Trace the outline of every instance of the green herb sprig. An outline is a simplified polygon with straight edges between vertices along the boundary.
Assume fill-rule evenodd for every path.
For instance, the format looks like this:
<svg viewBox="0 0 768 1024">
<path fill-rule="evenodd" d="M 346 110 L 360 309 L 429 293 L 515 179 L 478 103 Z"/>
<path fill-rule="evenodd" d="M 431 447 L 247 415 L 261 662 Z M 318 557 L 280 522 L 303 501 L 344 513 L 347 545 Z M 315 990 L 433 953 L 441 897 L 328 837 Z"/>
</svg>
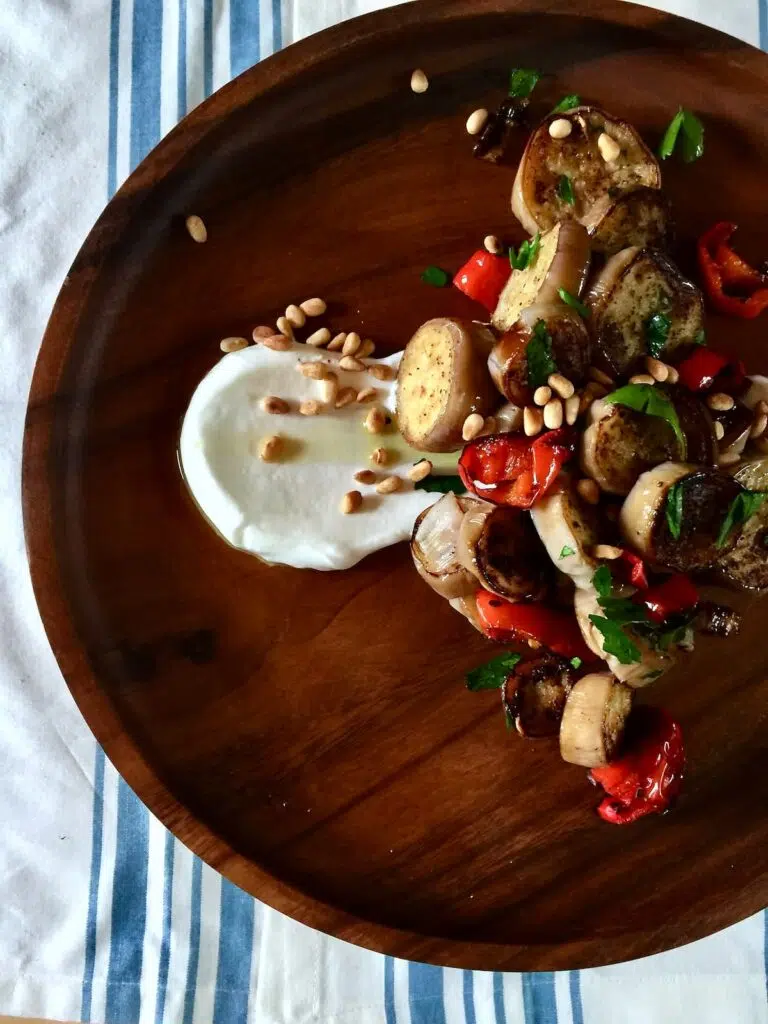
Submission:
<svg viewBox="0 0 768 1024">
<path fill-rule="evenodd" d="M 556 364 L 552 354 L 552 341 L 544 321 L 540 319 L 536 324 L 531 338 L 526 347 L 527 369 L 529 387 L 535 390 L 540 386 L 545 385 L 550 375 L 557 372 Z"/>
<path fill-rule="evenodd" d="M 672 427 L 680 447 L 680 459 L 685 460 L 687 453 L 687 445 L 686 438 L 682 430 L 677 412 L 670 398 L 661 390 L 653 385 L 643 384 L 629 384 L 611 393 L 604 399 L 607 403 L 622 405 L 644 414 L 654 416 L 665 420 Z"/>
<path fill-rule="evenodd" d="M 670 157 L 680 143 L 679 149 L 684 161 L 690 163 L 700 158 L 704 151 L 704 127 L 701 121 L 691 112 L 680 107 L 666 129 L 658 150 L 659 157 L 663 160 Z"/>
<path fill-rule="evenodd" d="M 513 269 L 521 271 L 526 269 L 534 264 L 539 252 L 541 236 L 539 231 L 532 239 L 523 241 L 517 251 L 511 246 L 509 252 L 509 257 L 510 263 Z"/>
<path fill-rule="evenodd" d="M 533 69 L 515 68 L 510 72 L 509 89 L 509 95 L 514 97 L 523 98 L 527 98 L 532 92 L 541 77 L 540 73 Z"/>
<path fill-rule="evenodd" d="M 719 550 L 724 547 L 733 531 L 748 520 L 760 507 L 768 494 L 764 492 L 760 492 L 743 489 L 730 504 L 716 541 L 716 546 Z"/>
<path fill-rule="evenodd" d="M 683 515 L 683 490 L 684 480 L 681 479 L 672 485 L 667 492 L 665 511 L 666 522 L 671 536 L 676 540 L 680 538 Z"/>
<path fill-rule="evenodd" d="M 421 277 L 422 282 L 433 287 L 442 288 L 448 286 L 451 279 L 449 273 L 437 266 L 429 266 L 422 272 Z"/>
<path fill-rule="evenodd" d="M 562 174 L 558 182 L 557 189 L 557 194 L 560 199 L 567 204 L 572 206 L 576 203 L 571 179 L 567 174 Z"/>
<path fill-rule="evenodd" d="M 553 114 L 563 113 L 581 105 L 581 100 L 579 94 L 570 94 L 563 97 L 550 112 L 550 116 Z"/>
<path fill-rule="evenodd" d="M 466 674 L 466 688 L 474 692 L 483 690 L 498 689 L 520 661 L 521 655 L 511 652 L 507 652 L 476 668 Z"/>
<path fill-rule="evenodd" d="M 659 358 L 666 344 L 671 326 L 671 320 L 664 313 L 658 312 L 648 318 L 645 322 L 645 334 L 648 353 L 653 357 Z"/>
<path fill-rule="evenodd" d="M 459 476 L 447 475 L 436 476 L 430 475 L 414 484 L 414 489 L 427 492 L 442 493 L 452 492 L 460 495 L 466 493 L 466 488 Z"/>
<path fill-rule="evenodd" d="M 562 301 L 567 305 L 575 309 L 581 317 L 586 318 L 590 317 L 590 309 L 576 297 L 562 287 L 558 289 L 558 293 Z"/>
</svg>

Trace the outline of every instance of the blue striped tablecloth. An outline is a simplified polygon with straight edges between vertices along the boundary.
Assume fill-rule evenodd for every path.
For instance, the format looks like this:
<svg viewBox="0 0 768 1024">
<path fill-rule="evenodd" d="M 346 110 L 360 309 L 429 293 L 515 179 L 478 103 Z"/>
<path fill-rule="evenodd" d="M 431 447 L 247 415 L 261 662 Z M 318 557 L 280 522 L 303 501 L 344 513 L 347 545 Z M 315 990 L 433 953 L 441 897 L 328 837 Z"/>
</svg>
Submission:
<svg viewBox="0 0 768 1024">
<path fill-rule="evenodd" d="M 503 974 L 441 969 L 378 956 L 308 930 L 254 901 L 201 863 L 148 813 L 97 748 L 65 689 L 42 632 L 26 570 L 18 497 L 21 426 L 36 347 L 56 292 L 76 249 L 106 200 L 137 162 L 186 111 L 242 70 L 283 45 L 344 18 L 387 5 L 373 0 L 154 0 L 4 0 L 0 8 L 0 239 L 3 267 L 0 277 L 1 414 L 5 443 L 0 450 L 0 505 L 5 529 L 0 540 L 0 604 L 5 625 L 0 660 L 0 1012 L 124 1024 L 236 1024 L 247 1021 L 281 1024 L 626 1024 L 768 1022 L 765 925 L 763 914 L 693 946 L 634 963 L 582 972 Z M 768 0 L 670 0 L 669 8 L 768 47 Z"/>
</svg>

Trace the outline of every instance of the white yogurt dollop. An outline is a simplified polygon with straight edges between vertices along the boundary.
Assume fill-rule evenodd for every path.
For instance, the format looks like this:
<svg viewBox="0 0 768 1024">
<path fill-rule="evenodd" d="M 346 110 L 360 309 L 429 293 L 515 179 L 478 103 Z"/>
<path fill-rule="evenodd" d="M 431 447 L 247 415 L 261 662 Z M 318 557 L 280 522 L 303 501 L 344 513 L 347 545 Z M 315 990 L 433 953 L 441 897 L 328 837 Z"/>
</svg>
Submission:
<svg viewBox="0 0 768 1024">
<path fill-rule="evenodd" d="M 180 441 L 180 464 L 193 498 L 208 521 L 230 545 L 273 563 L 324 570 L 348 568 L 372 552 L 409 538 L 417 515 L 435 501 L 435 494 L 413 489 L 406 472 L 420 455 L 406 445 L 393 425 L 382 435 L 368 434 L 362 423 L 371 405 L 354 403 L 340 410 L 329 408 L 314 417 L 297 413 L 300 401 L 320 398 L 318 382 L 297 372 L 298 361 L 339 362 L 336 352 L 318 352 L 296 343 L 290 351 L 276 352 L 258 344 L 223 357 L 198 385 L 184 418 Z M 395 381 L 380 381 L 365 373 L 348 372 L 335 367 L 341 387 L 376 387 L 378 403 L 393 412 Z M 356 470 L 375 469 L 379 477 L 393 472 L 404 479 L 403 491 L 384 495 L 353 480 Z M 277 433 L 284 441 L 284 454 L 278 462 L 264 462 L 258 457 L 260 442 Z M 338 508 L 344 493 L 357 489 L 364 495 L 361 510 L 344 516 Z M 267 414 L 260 406 L 260 399 L 272 395 L 290 402 L 291 412 L 283 415 Z M 377 447 L 385 447 L 392 457 L 385 468 L 372 465 L 369 454 Z M 401 353 L 379 361 L 396 369 Z M 456 455 L 437 457 L 449 466 L 456 463 Z"/>
</svg>

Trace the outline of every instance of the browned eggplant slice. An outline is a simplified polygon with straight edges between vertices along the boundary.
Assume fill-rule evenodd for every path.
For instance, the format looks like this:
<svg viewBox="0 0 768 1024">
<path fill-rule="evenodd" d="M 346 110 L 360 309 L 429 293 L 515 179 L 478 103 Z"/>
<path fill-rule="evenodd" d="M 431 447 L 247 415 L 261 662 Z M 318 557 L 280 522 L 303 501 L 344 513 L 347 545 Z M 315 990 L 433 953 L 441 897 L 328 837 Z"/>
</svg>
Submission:
<svg viewBox="0 0 768 1024">
<path fill-rule="evenodd" d="M 592 250 L 610 256 L 627 247 L 633 246 L 666 249 L 670 246 L 672 231 L 671 203 L 658 187 L 640 187 L 615 198 L 606 195 L 602 201 L 596 203 L 583 223 L 589 233 Z"/>
<path fill-rule="evenodd" d="M 458 550 L 459 560 L 473 573 L 480 585 L 491 592 L 507 599 L 516 600 L 539 600 L 545 596 L 551 584 L 551 564 L 527 513 L 515 508 L 479 503 L 477 507 L 468 511 L 464 516 L 460 530 Z"/>
<path fill-rule="evenodd" d="M 557 734 L 568 695 L 576 681 L 576 672 L 567 660 L 556 655 L 548 654 L 530 661 L 518 664 L 502 685 L 501 692 L 503 706 L 509 721 L 513 722 L 520 736 L 537 737 Z"/>
<path fill-rule="evenodd" d="M 768 497 L 736 532 L 732 549 L 723 554 L 718 563 L 718 567 L 727 580 L 745 590 L 762 592 L 768 589 Z M 763 492 L 768 491 L 768 456 L 743 461 L 733 472 L 734 479 L 743 487 L 751 491 Z"/>
</svg>

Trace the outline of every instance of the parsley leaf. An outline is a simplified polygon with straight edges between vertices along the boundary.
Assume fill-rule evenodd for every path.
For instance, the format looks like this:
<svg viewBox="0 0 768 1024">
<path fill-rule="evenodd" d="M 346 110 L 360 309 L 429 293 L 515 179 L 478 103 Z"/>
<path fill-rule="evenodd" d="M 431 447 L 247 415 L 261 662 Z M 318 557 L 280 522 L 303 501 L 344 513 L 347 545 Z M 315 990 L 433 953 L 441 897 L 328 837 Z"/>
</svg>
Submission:
<svg viewBox="0 0 768 1024">
<path fill-rule="evenodd" d="M 681 154 L 685 162 L 690 163 L 701 157 L 704 151 L 704 128 L 702 122 L 691 112 L 680 107 L 668 126 L 665 132 L 658 150 L 658 154 L 661 159 L 666 159 L 674 152 L 679 140 Z"/>
<path fill-rule="evenodd" d="M 444 493 L 452 492 L 460 495 L 466 493 L 466 487 L 458 476 L 449 475 L 439 476 L 430 475 L 422 480 L 418 481 L 414 484 L 414 489 L 427 492 Z"/>
<path fill-rule="evenodd" d="M 561 559 L 575 554 L 575 550 L 568 545 L 564 545 L 561 550 L 558 558 Z"/>
<path fill-rule="evenodd" d="M 578 94 L 569 94 L 561 99 L 558 103 L 552 110 L 550 114 L 562 113 L 572 109 L 581 105 L 581 100 Z"/>
<path fill-rule="evenodd" d="M 706 345 L 706 334 L 704 329 L 702 327 L 697 333 L 694 338 L 694 343 L 698 345 Z"/>
<path fill-rule="evenodd" d="M 559 179 L 557 187 L 557 195 L 562 201 L 572 206 L 575 204 L 575 200 L 572 183 L 570 177 L 564 174 Z"/>
<path fill-rule="evenodd" d="M 591 613 L 589 619 L 603 636 L 602 646 L 605 653 L 614 655 L 620 663 L 626 665 L 638 662 L 641 657 L 641 653 L 634 641 L 630 639 L 619 624 L 613 622 L 608 619 Z"/>
<path fill-rule="evenodd" d="M 466 687 L 471 691 L 476 691 L 500 688 L 504 681 L 521 659 L 520 654 L 508 652 L 467 673 L 466 678 Z"/>
<path fill-rule="evenodd" d="M 648 622 L 648 616 L 645 607 L 629 598 L 604 597 L 598 601 L 607 619 L 619 625 L 627 625 Z"/>
<path fill-rule="evenodd" d="M 588 307 L 564 288 L 558 288 L 558 293 L 563 302 L 577 311 L 581 317 L 586 318 L 590 316 L 590 311 Z"/>
<path fill-rule="evenodd" d="M 515 68 L 510 72 L 509 91 L 509 95 L 520 98 L 526 98 L 530 95 L 541 77 L 539 72 L 533 69 Z"/>
<path fill-rule="evenodd" d="M 684 110 L 680 107 L 666 129 L 658 150 L 658 156 L 663 160 L 668 158 L 674 150 L 684 119 Z"/>
<path fill-rule="evenodd" d="M 666 521 L 671 537 L 676 540 L 680 538 L 683 513 L 683 480 L 679 480 L 674 484 L 670 488 L 667 494 L 665 516 L 666 514 Z"/>
<path fill-rule="evenodd" d="M 513 269 L 518 270 L 525 270 L 534 263 L 539 252 L 541 235 L 538 231 L 533 238 L 522 242 L 517 252 L 515 252 L 514 247 L 510 247 L 509 254 L 510 263 Z"/>
<path fill-rule="evenodd" d="M 592 579 L 592 584 L 600 600 L 610 598 L 613 584 L 610 568 L 606 565 L 601 565 L 594 573 Z"/>
<path fill-rule="evenodd" d="M 680 445 L 680 459 L 685 460 L 687 453 L 687 446 L 686 439 L 681 427 L 677 412 L 670 398 L 661 390 L 652 385 L 644 384 L 629 384 L 609 394 L 604 401 L 610 404 L 619 404 L 644 414 L 658 417 L 663 419 L 670 424 Z"/>
<path fill-rule="evenodd" d="M 606 653 L 615 655 L 622 664 L 632 664 L 640 659 L 640 650 L 622 627 L 630 624 L 647 622 L 647 613 L 645 608 L 628 598 L 612 597 L 613 583 L 611 572 L 607 565 L 601 565 L 592 576 L 592 584 L 598 596 L 598 603 L 604 615 L 589 615 L 590 620 L 603 635 L 603 648 Z"/>
<path fill-rule="evenodd" d="M 581 667 L 583 663 L 581 657 L 575 656 L 569 661 L 572 667 L 577 670 Z"/>
<path fill-rule="evenodd" d="M 552 355 L 552 342 L 544 320 L 539 320 L 536 324 L 531 338 L 526 347 L 528 383 L 530 388 L 535 389 L 540 386 L 545 385 L 550 375 L 558 371 Z"/>
<path fill-rule="evenodd" d="M 647 349 L 651 356 L 658 358 L 663 350 L 668 338 L 669 333 L 671 326 L 671 319 L 662 313 L 656 313 L 645 321 L 645 333 Z"/>
<path fill-rule="evenodd" d="M 715 543 L 718 549 L 724 547 L 734 529 L 746 522 L 758 509 L 768 495 L 766 492 L 759 492 L 743 489 L 731 503 Z"/>
<path fill-rule="evenodd" d="M 422 272 L 421 277 L 422 282 L 431 286 L 440 288 L 448 286 L 450 282 L 450 275 L 444 270 L 436 266 L 429 266 Z"/>
</svg>

